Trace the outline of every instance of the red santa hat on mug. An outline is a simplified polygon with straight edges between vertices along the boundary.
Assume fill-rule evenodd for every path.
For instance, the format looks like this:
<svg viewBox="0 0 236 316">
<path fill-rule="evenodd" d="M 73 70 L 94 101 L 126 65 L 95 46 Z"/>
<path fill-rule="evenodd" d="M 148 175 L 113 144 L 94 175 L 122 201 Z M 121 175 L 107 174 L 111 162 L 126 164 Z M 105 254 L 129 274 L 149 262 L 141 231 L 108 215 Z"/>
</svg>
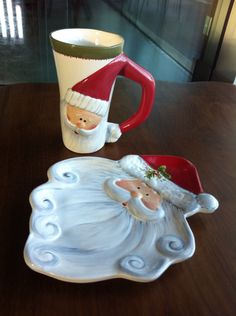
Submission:
<svg viewBox="0 0 236 316">
<path fill-rule="evenodd" d="M 113 59 L 111 62 L 94 73 L 76 84 L 70 89 L 67 90 L 65 97 L 65 101 L 71 105 L 78 107 L 82 109 L 87 110 L 101 116 L 105 116 L 108 111 L 110 95 L 113 84 L 116 77 L 119 73 L 124 65 L 125 61 L 123 54 L 122 54 Z"/>
</svg>

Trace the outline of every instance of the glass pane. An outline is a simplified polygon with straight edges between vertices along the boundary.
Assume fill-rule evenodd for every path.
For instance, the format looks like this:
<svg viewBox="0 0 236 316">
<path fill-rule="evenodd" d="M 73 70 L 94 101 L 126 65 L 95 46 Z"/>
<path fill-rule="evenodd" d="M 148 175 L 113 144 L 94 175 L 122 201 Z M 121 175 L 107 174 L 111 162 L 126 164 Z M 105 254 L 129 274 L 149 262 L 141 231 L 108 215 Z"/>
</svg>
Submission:
<svg viewBox="0 0 236 316">
<path fill-rule="evenodd" d="M 236 83 L 236 28 L 236 2 L 234 2 L 234 3 L 228 23 L 224 37 L 216 67 L 214 71 L 212 79 L 217 80 L 231 82 L 235 81 L 235 85 Z"/>
<path fill-rule="evenodd" d="M 43 0 L 39 1 L 29 0 L 0 0 L 0 57 L 1 61 L 0 68 L 0 84 L 19 82 L 55 82 L 57 78 L 49 38 L 49 33 L 57 29 L 72 27 L 91 28 L 101 29 L 119 34 L 125 38 L 124 52 L 133 60 L 151 72 L 156 79 L 172 81 L 191 81 L 195 62 L 201 54 L 204 41 L 208 37 L 202 33 L 210 26 L 207 22 L 206 16 L 212 16 L 217 0 L 79 0 Z"/>
<path fill-rule="evenodd" d="M 218 0 L 138 0 L 129 0 L 127 1 L 123 1 L 122 12 L 135 23 L 147 35 L 168 54 L 184 67 L 191 72 L 193 71 L 196 59 L 200 57 L 202 50 L 210 25 L 212 16 Z M 136 4 L 136 7 L 134 11 L 134 4 Z"/>
</svg>

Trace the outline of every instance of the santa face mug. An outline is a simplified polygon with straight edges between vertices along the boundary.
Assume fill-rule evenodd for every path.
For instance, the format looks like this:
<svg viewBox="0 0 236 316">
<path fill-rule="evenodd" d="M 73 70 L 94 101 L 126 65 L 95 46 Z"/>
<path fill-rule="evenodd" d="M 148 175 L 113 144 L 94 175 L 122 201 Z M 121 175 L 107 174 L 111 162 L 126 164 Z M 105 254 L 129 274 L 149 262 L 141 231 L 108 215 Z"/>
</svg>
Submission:
<svg viewBox="0 0 236 316">
<path fill-rule="evenodd" d="M 62 136 L 64 144 L 69 150 L 79 153 L 92 153 L 102 148 L 106 142 L 116 142 L 123 133 L 135 127 L 144 121 L 149 115 L 152 108 L 155 91 L 155 81 L 150 73 L 129 59 L 123 52 L 123 46 L 124 42 L 123 38 L 119 35 L 98 30 L 88 29 L 63 29 L 51 33 L 50 38 L 53 50 L 59 85 L 60 95 L 60 107 Z M 121 124 L 109 123 L 108 118 L 110 106 L 115 81 L 118 74 L 126 77 L 140 84 L 142 88 L 141 100 L 137 112 L 131 117 Z"/>
</svg>

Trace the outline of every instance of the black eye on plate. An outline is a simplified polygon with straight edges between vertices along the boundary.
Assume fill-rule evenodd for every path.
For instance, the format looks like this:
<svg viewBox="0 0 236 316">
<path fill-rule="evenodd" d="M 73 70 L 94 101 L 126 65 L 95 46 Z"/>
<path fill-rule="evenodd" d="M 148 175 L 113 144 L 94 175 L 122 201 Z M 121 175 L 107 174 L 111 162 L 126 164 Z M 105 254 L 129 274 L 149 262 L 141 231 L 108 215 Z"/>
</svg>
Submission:
<svg viewBox="0 0 236 316">
<path fill-rule="evenodd" d="M 80 118 L 80 122 L 81 121 L 84 119 Z"/>
<path fill-rule="evenodd" d="M 137 188 L 138 189 L 140 189 L 139 185 Z"/>
<path fill-rule="evenodd" d="M 86 120 L 83 121 L 86 122 Z"/>
<path fill-rule="evenodd" d="M 146 192 L 146 196 L 149 196 L 148 192 L 147 194 Z"/>
</svg>

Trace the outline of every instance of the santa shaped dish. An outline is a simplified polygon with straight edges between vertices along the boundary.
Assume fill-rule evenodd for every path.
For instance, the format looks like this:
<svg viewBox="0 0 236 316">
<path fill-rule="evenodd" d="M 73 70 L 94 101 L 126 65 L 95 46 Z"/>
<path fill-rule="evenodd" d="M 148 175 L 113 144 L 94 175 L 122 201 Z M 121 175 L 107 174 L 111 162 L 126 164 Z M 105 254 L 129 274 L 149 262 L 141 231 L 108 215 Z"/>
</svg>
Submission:
<svg viewBox="0 0 236 316">
<path fill-rule="evenodd" d="M 30 199 L 32 207 L 32 214 L 30 224 L 30 233 L 25 246 L 24 254 L 25 260 L 29 267 L 36 271 L 61 280 L 72 282 L 89 282 L 115 278 L 125 278 L 130 280 L 147 282 L 158 278 L 171 264 L 182 261 L 192 256 L 195 250 L 195 243 L 193 234 L 185 218 L 198 212 L 213 213 L 218 207 L 218 202 L 213 196 L 202 192 L 202 188 L 195 167 L 188 161 L 180 157 L 162 156 L 146 156 L 128 155 L 117 161 L 95 157 L 85 157 L 69 159 L 53 165 L 48 172 L 49 181 L 33 190 Z M 173 176 L 173 182 L 165 177 L 162 172 L 155 169 L 160 164 L 165 164 Z M 154 169 L 146 162 L 151 162 Z M 182 183 L 184 188 L 177 185 Z"/>
</svg>

